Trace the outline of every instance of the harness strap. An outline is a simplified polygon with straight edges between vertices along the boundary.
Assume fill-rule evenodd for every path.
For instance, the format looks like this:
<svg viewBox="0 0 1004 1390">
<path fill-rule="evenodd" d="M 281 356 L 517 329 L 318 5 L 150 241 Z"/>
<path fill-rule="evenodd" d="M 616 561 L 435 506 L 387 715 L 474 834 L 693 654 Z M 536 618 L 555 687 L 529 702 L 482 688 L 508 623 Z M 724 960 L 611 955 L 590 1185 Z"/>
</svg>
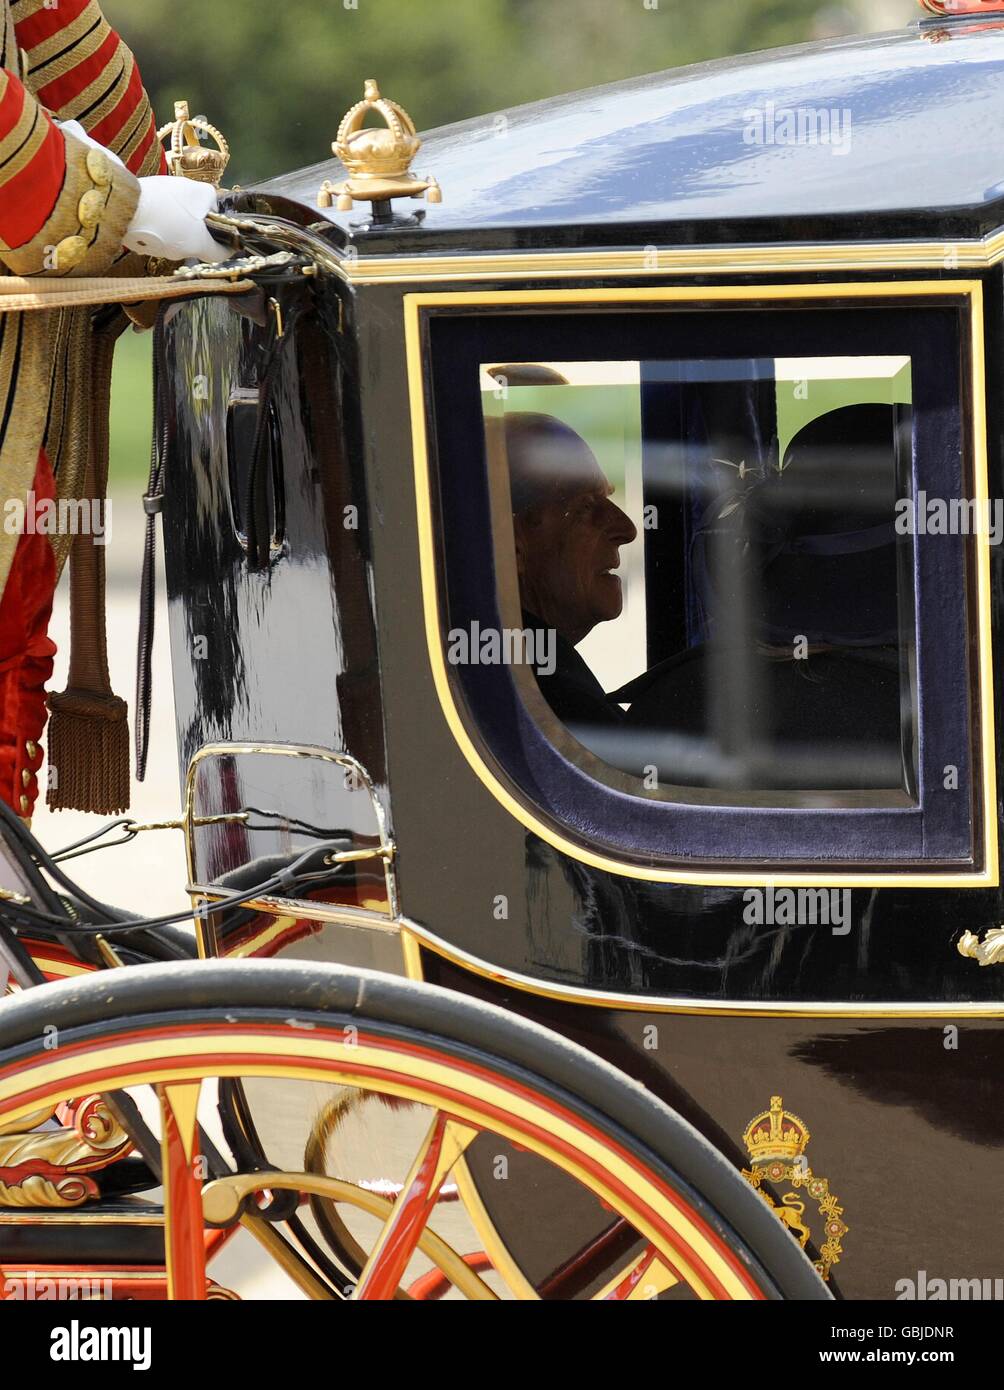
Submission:
<svg viewBox="0 0 1004 1390">
<path fill-rule="evenodd" d="M 134 278 L 94 277 L 65 278 L 25 277 L 0 275 L 0 312 L 44 311 L 66 307 L 98 306 L 112 304 L 131 304 L 149 300 L 172 299 L 195 295 L 245 293 L 255 288 L 254 283 L 242 278 L 232 281 L 220 279 L 182 278 L 173 276 Z"/>
<path fill-rule="evenodd" d="M 166 363 L 164 359 L 163 325 L 159 320 L 154 329 L 154 374 L 153 428 L 149 479 L 143 502 L 146 518 L 140 592 L 136 687 L 134 719 L 135 774 L 137 781 L 144 781 L 148 757 L 152 699 L 152 670 L 156 596 L 156 554 L 157 516 L 162 511 L 164 462 L 167 458 L 169 421 L 164 399 L 166 384 Z"/>
</svg>

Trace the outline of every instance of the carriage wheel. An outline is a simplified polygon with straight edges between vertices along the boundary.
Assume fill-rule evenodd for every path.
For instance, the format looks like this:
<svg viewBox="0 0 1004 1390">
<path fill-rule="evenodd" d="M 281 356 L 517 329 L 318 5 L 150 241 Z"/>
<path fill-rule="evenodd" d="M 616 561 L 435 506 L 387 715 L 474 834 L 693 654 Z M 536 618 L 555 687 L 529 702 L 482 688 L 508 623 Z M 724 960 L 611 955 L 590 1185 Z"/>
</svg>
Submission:
<svg viewBox="0 0 1004 1390">
<path fill-rule="evenodd" d="M 206 1297 L 205 1225 L 251 1224 L 264 1245 L 278 1250 L 278 1231 L 261 1218 L 261 1201 L 291 1192 L 363 1209 L 380 1222 L 350 1297 L 364 1299 L 436 1295 L 447 1287 L 473 1298 L 495 1298 L 484 1251 L 457 1252 L 428 1224 L 449 1178 L 473 1144 L 490 1135 L 580 1188 L 610 1216 L 600 1244 L 607 1257 L 602 1284 L 587 1296 L 620 1299 L 684 1290 L 701 1299 L 824 1298 L 829 1294 L 800 1250 L 736 1171 L 685 1122 L 621 1072 L 543 1028 L 448 991 L 369 972 L 280 962 L 203 962 L 133 967 L 32 990 L 0 1007 L 0 1123 L 13 1122 L 65 1097 L 153 1086 L 159 1098 L 169 1297 Z M 341 1178 L 304 1172 L 232 1172 L 203 1185 L 198 1137 L 219 1078 L 266 1079 L 359 1089 L 395 1105 L 424 1106 L 431 1118 L 400 1190 L 389 1196 Z M 305 1261 L 300 1285 L 317 1298 L 344 1296 Z M 432 1268 L 415 1280 L 413 1260 L 420 1252 Z M 507 1294 L 532 1296 L 540 1291 L 509 1285 Z"/>
</svg>

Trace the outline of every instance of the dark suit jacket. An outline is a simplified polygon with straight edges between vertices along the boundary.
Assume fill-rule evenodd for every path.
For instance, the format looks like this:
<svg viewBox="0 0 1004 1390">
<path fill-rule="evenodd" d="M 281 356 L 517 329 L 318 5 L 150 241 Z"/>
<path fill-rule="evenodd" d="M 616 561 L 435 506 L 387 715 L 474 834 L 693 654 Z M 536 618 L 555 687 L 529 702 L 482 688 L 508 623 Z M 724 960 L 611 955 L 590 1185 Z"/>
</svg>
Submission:
<svg viewBox="0 0 1004 1390">
<path fill-rule="evenodd" d="M 539 688 L 555 714 L 565 725 L 599 724 L 616 724 L 623 720 L 623 712 L 608 697 L 591 669 L 572 644 L 556 633 L 555 670 L 549 675 L 536 671 Z M 546 624 L 528 612 L 523 613 L 524 626 L 534 629 L 545 628 Z"/>
</svg>

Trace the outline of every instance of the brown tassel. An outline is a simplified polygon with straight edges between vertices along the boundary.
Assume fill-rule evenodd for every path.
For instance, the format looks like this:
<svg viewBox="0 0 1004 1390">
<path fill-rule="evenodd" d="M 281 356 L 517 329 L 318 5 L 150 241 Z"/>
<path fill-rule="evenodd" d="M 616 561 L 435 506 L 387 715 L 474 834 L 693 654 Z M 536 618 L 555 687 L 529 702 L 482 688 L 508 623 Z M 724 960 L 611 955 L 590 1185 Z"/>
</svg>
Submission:
<svg viewBox="0 0 1004 1390">
<path fill-rule="evenodd" d="M 52 810 L 69 809 L 114 816 L 128 809 L 130 790 L 129 734 L 126 703 L 112 692 L 108 671 L 105 618 L 105 577 L 104 550 L 87 534 L 75 535 L 70 550 L 71 650 L 67 690 L 47 697 L 51 716 L 48 737 L 48 762 L 52 773 L 46 801 Z M 122 317 L 94 331 L 89 463 L 86 472 L 86 494 L 105 503 L 108 460 L 108 415 L 114 343 L 125 321 Z"/>
<path fill-rule="evenodd" d="M 52 809 L 80 809 L 103 815 L 117 815 L 128 809 L 130 792 L 130 767 L 128 713 L 125 701 L 114 695 L 69 689 L 49 696 L 50 719 L 48 737 L 48 761 L 54 773 L 47 795 L 47 804 Z"/>
</svg>

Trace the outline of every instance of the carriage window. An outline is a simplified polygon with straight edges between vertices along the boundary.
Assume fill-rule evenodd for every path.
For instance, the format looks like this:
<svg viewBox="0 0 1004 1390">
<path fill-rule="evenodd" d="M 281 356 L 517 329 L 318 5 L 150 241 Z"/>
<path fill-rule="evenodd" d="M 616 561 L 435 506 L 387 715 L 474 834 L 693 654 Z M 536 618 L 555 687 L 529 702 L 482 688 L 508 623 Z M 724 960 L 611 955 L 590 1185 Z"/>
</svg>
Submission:
<svg viewBox="0 0 1004 1390">
<path fill-rule="evenodd" d="M 656 788 L 704 788 L 741 794 L 867 792 L 897 794 L 898 805 L 917 796 L 917 702 L 913 542 L 905 521 L 911 490 L 913 364 L 905 355 L 481 364 L 481 380 L 500 588 L 528 659 L 515 677 L 527 704 L 602 763 Z"/>
</svg>

